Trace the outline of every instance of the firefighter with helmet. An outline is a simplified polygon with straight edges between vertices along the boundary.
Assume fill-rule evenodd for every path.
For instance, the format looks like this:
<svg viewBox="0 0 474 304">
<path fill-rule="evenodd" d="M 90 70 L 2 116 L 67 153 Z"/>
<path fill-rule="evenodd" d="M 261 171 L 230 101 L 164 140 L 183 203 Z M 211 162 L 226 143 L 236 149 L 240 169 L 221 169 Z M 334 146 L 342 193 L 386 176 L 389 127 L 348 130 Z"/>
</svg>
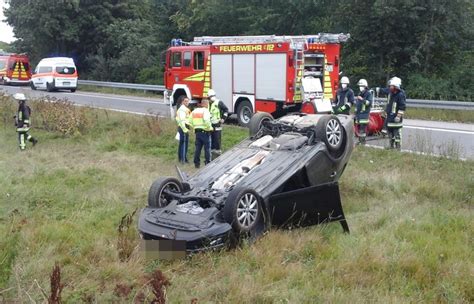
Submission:
<svg viewBox="0 0 474 304">
<path fill-rule="evenodd" d="M 354 94 L 353 90 L 349 87 L 350 82 L 348 77 L 344 76 L 343 76 L 340 81 L 341 86 L 337 91 L 336 96 L 336 100 L 334 103 L 333 108 L 333 112 L 336 114 L 344 114 L 349 115 L 350 109 L 352 104 L 354 104 Z"/>
<path fill-rule="evenodd" d="M 404 90 L 401 89 L 401 85 L 402 81 L 399 77 L 392 77 L 388 83 L 388 89 L 383 89 L 377 88 L 377 93 L 382 93 L 387 94 L 386 118 L 384 127 L 388 133 L 390 144 L 390 148 L 395 148 L 400 151 L 401 148 L 401 141 L 402 137 L 401 130 L 403 126 L 403 119 L 404 113 L 406 109 L 406 96 Z"/>
<path fill-rule="evenodd" d="M 359 141 L 361 144 L 365 144 L 367 133 L 367 126 L 369 122 L 369 116 L 373 101 L 373 96 L 368 88 L 368 83 L 366 79 L 360 79 L 358 83 L 359 89 L 359 94 L 356 99 L 355 123 L 357 128 L 359 137 Z"/>
<path fill-rule="evenodd" d="M 221 149 L 222 125 L 227 117 L 228 115 L 228 109 L 222 101 L 216 97 L 216 92 L 212 89 L 210 89 L 207 94 L 210 101 L 210 108 L 209 108 L 211 116 L 211 121 L 213 129 L 211 133 L 211 152 L 219 156 L 222 152 Z"/>
<path fill-rule="evenodd" d="M 15 125 L 17 129 L 20 150 L 23 151 L 26 149 L 26 140 L 32 142 L 33 146 L 38 142 L 35 138 L 30 135 L 29 132 L 31 124 L 31 109 L 26 103 L 26 96 L 22 93 L 17 93 L 13 95 L 13 99 L 17 100 L 19 105 L 17 115 L 14 116 L 15 121 Z"/>
<path fill-rule="evenodd" d="M 187 154 L 189 138 L 189 134 L 190 128 L 189 121 L 191 112 L 188 107 L 189 105 L 189 99 L 185 95 L 180 101 L 180 106 L 176 113 L 176 120 L 178 127 L 179 139 L 178 154 L 178 158 L 180 163 L 188 163 Z"/>
<path fill-rule="evenodd" d="M 211 122 L 211 115 L 208 109 L 209 105 L 209 101 L 206 99 L 201 100 L 201 106 L 193 110 L 190 116 L 189 121 L 190 126 L 194 129 L 195 135 L 195 143 L 194 164 L 196 168 L 200 168 L 200 159 L 201 151 L 204 147 L 205 160 L 205 164 L 208 164 L 211 160 L 210 146 L 211 142 L 211 131 L 213 130 Z"/>
</svg>

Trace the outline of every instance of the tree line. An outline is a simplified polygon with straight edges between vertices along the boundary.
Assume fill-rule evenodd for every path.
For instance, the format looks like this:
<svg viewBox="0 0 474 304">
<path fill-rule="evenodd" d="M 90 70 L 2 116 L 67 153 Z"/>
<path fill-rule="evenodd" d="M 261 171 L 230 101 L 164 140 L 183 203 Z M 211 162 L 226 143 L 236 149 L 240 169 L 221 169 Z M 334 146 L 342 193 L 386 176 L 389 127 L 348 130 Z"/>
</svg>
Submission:
<svg viewBox="0 0 474 304">
<path fill-rule="evenodd" d="M 474 83 L 474 2 L 470 0 L 258 0 L 106 0 L 102 1 L 78 0 L 10 0 L 8 8 L 4 10 L 6 20 L 13 28 L 17 39 L 10 47 L 15 51 L 28 53 L 33 63 L 46 56 L 67 56 L 75 58 L 81 77 L 97 80 L 161 84 L 163 75 L 161 57 L 172 38 L 181 38 L 185 41 L 191 41 L 194 36 L 285 34 L 289 35 L 312 34 L 323 32 L 350 33 L 352 38 L 343 46 L 341 67 L 344 75 L 349 76 L 353 84 L 360 78 L 366 78 L 371 86 L 382 86 L 393 75 L 401 77 L 408 96 L 414 98 L 472 100 Z"/>
</svg>

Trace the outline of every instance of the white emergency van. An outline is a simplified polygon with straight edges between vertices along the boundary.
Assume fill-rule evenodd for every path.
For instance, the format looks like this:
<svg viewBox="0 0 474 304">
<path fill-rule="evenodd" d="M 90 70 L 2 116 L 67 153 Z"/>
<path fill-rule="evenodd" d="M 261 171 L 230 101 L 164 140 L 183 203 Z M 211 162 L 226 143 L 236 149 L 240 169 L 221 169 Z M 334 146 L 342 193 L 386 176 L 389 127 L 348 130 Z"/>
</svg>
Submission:
<svg viewBox="0 0 474 304">
<path fill-rule="evenodd" d="M 65 57 L 53 57 L 51 58 L 45 58 L 40 61 L 33 73 L 30 84 L 33 90 L 40 89 L 45 89 L 49 92 L 57 90 L 70 90 L 71 92 L 75 92 L 77 88 L 77 84 L 78 76 L 76 67 L 73 59 Z"/>
</svg>

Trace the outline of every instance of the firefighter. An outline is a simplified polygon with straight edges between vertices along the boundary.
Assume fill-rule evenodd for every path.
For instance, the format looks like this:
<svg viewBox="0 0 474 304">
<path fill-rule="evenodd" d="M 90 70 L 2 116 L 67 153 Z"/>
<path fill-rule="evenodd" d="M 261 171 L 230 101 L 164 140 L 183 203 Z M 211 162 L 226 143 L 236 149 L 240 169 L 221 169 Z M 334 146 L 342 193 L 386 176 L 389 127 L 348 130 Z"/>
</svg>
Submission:
<svg viewBox="0 0 474 304">
<path fill-rule="evenodd" d="M 367 127 L 369 120 L 370 111 L 373 101 L 373 97 L 371 93 L 368 88 L 368 83 L 366 79 L 360 79 L 358 83 L 359 88 L 360 92 L 357 97 L 356 104 L 356 113 L 355 117 L 356 127 L 358 130 L 359 137 L 359 141 L 361 144 L 365 144 L 367 133 Z"/>
<path fill-rule="evenodd" d="M 228 109 L 222 101 L 216 97 L 216 92 L 212 89 L 210 89 L 207 94 L 210 101 L 210 107 L 211 121 L 213 129 L 211 133 L 211 152 L 219 156 L 222 153 L 221 148 L 222 126 L 220 125 L 223 124 L 225 120 L 228 116 Z"/>
<path fill-rule="evenodd" d="M 400 150 L 401 148 L 401 144 L 402 134 L 401 130 L 403 126 L 403 120 L 404 112 L 406 108 L 406 97 L 405 93 L 401 88 L 402 79 L 396 77 L 392 77 L 388 83 L 389 89 L 383 89 L 377 88 L 377 93 L 383 93 L 387 94 L 386 117 L 385 121 L 384 128 L 388 134 L 390 143 L 390 148 Z"/>
<path fill-rule="evenodd" d="M 188 163 L 187 154 L 189 138 L 189 128 L 190 128 L 189 124 L 190 114 L 191 112 L 188 107 L 189 105 L 189 99 L 186 97 L 181 100 L 181 105 L 178 109 L 176 115 L 176 121 L 178 125 L 179 141 L 178 154 L 178 158 L 180 163 Z"/>
<path fill-rule="evenodd" d="M 354 104 L 354 94 L 353 90 L 349 87 L 350 82 L 348 77 L 344 76 L 343 76 L 340 81 L 341 86 L 338 90 L 336 94 L 336 100 L 333 106 L 333 112 L 336 114 L 344 114 L 349 115 L 350 109 L 352 104 Z"/>
<path fill-rule="evenodd" d="M 26 96 L 22 93 L 17 93 L 13 95 L 13 98 L 17 100 L 19 105 L 18 110 L 18 114 L 14 116 L 15 121 L 15 125 L 17 129 L 20 150 L 23 151 L 26 149 L 26 140 L 31 141 L 34 147 L 38 141 L 33 137 L 29 133 L 30 128 L 31 124 L 31 111 L 30 107 L 26 103 Z"/>
<path fill-rule="evenodd" d="M 196 168 L 200 168 L 200 157 L 202 148 L 204 148 L 205 158 L 205 164 L 208 164 L 211 160 L 210 146 L 211 142 L 211 131 L 213 130 L 211 122 L 211 115 L 208 109 L 209 105 L 209 101 L 206 99 L 202 99 L 200 107 L 193 110 L 190 116 L 190 126 L 194 129 L 195 135 L 195 146 L 194 163 Z"/>
</svg>

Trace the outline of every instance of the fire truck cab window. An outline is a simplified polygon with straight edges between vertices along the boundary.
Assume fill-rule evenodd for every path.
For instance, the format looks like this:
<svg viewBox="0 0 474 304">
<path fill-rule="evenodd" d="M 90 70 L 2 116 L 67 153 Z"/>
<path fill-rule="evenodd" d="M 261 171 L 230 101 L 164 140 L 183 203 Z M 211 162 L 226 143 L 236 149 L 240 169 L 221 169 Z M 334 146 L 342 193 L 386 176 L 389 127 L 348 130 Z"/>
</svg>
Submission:
<svg viewBox="0 0 474 304">
<path fill-rule="evenodd" d="M 194 52 L 194 70 L 203 70 L 204 68 L 204 52 Z"/>
<path fill-rule="evenodd" d="M 2 60 L 1 62 L 0 60 L 0 70 L 1 70 L 5 69 L 6 65 L 6 61 Z"/>
<path fill-rule="evenodd" d="M 185 67 L 190 67 L 191 65 L 191 58 L 192 60 L 191 52 L 184 52 L 183 61 L 184 68 Z"/>
<path fill-rule="evenodd" d="M 181 67 L 181 52 L 174 52 L 173 51 L 171 61 L 172 59 L 171 66 L 174 67 Z"/>
</svg>

